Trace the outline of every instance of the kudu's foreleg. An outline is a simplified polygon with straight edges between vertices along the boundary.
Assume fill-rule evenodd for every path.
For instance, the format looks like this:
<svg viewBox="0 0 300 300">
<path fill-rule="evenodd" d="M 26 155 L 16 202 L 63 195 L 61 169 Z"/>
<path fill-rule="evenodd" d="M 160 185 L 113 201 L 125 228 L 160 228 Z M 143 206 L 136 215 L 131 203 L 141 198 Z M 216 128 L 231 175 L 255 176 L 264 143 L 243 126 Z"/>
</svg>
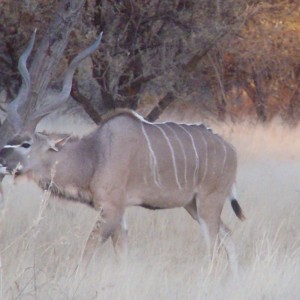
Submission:
<svg viewBox="0 0 300 300">
<path fill-rule="evenodd" d="M 127 243 L 128 235 L 128 231 L 126 221 L 124 215 L 120 224 L 119 224 L 113 233 L 111 237 L 112 237 L 113 246 L 118 259 L 123 259 L 127 257 L 128 251 L 128 241 Z"/>
<path fill-rule="evenodd" d="M 103 206 L 98 210 L 98 214 L 95 223 L 91 232 L 88 238 L 84 248 L 81 260 L 81 264 L 85 270 L 86 270 L 97 248 L 102 244 L 110 237 L 112 238 L 116 253 L 118 254 L 127 249 L 127 231 L 123 217 L 124 209 L 117 208 L 114 206 Z"/>
</svg>

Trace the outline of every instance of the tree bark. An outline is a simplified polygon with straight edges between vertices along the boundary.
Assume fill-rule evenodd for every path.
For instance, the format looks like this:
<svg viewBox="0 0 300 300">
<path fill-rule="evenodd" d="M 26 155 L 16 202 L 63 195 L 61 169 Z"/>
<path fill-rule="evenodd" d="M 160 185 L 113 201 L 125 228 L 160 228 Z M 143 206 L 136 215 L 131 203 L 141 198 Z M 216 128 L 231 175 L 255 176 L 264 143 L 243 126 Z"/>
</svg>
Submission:
<svg viewBox="0 0 300 300">
<path fill-rule="evenodd" d="M 90 100 L 80 93 L 77 82 L 74 78 L 72 86 L 71 95 L 76 102 L 79 103 L 92 120 L 98 125 L 101 123 L 102 119 L 101 115 L 93 105 L 93 104 Z"/>
<path fill-rule="evenodd" d="M 161 99 L 160 99 L 158 103 L 151 111 L 146 117 L 145 119 L 150 122 L 153 122 L 158 119 L 161 114 L 171 103 L 175 101 L 175 96 L 173 92 L 169 92 Z"/>
<path fill-rule="evenodd" d="M 291 125 L 295 125 L 299 122 L 300 110 L 300 104 L 299 106 L 300 98 L 300 84 L 299 82 L 297 86 L 295 89 L 291 98 L 290 99 L 287 112 L 287 120 Z"/>
<path fill-rule="evenodd" d="M 25 108 L 26 117 L 35 110 L 37 103 L 44 99 L 47 93 L 47 88 L 49 83 L 52 78 L 52 75 L 62 57 L 68 42 L 70 33 L 74 27 L 80 20 L 80 14 L 85 1 L 83 0 L 62 0 L 61 7 L 55 16 L 40 44 L 37 50 L 30 68 L 30 73 L 32 81 L 32 91 L 30 103 L 30 107 Z"/>
<path fill-rule="evenodd" d="M 262 82 L 263 78 L 259 78 L 260 76 L 254 72 L 252 74 L 253 84 L 252 84 L 246 79 L 240 81 L 243 87 L 243 88 L 253 103 L 255 108 L 258 119 L 263 123 L 267 121 L 266 102 L 265 97 L 266 99 L 266 97 L 263 91 L 263 86 Z"/>
</svg>

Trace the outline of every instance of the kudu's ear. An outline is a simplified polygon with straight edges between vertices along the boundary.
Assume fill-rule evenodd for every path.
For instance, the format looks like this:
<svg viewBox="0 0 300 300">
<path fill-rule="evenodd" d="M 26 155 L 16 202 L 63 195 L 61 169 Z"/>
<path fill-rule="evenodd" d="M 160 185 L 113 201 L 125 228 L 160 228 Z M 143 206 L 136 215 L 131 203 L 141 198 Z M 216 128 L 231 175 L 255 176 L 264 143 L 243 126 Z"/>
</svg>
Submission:
<svg viewBox="0 0 300 300">
<path fill-rule="evenodd" d="M 55 139 L 51 139 L 51 138 L 48 140 L 49 146 L 50 149 L 57 152 L 61 150 L 67 142 L 70 139 L 71 135 L 67 135 L 67 136 L 61 138 Z"/>
</svg>

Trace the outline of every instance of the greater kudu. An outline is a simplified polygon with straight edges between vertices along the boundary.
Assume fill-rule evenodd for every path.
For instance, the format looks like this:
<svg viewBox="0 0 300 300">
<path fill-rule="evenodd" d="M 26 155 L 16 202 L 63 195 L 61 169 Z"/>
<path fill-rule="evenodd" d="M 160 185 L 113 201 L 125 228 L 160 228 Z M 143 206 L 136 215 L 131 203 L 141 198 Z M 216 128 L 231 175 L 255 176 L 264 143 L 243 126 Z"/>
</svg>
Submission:
<svg viewBox="0 0 300 300">
<path fill-rule="evenodd" d="M 235 186 L 237 163 L 237 155 L 232 146 L 203 125 L 189 125 L 170 122 L 162 123 L 150 123 L 146 121 L 135 112 L 123 111 L 110 116 L 94 131 L 82 138 L 75 138 L 57 134 L 35 133 L 35 129 L 39 120 L 64 102 L 70 92 L 73 72 L 78 62 L 91 53 L 99 45 L 99 39 L 95 44 L 76 57 L 73 61 L 66 75 L 62 95 L 57 95 L 54 104 L 35 114 L 28 124 L 23 125 L 18 114 L 16 100 L 10 107 L 8 118 L 14 126 L 18 126 L 18 132 L 4 147 L 0 152 L 0 158 L 2 173 L 29 176 L 44 190 L 49 189 L 53 194 L 68 200 L 79 201 L 99 211 L 99 216 L 87 242 L 84 256 L 89 260 L 99 240 L 104 241 L 110 236 L 117 252 L 125 252 L 127 245 L 127 231 L 124 213 L 127 206 L 140 206 L 151 209 L 161 209 L 183 207 L 202 228 L 208 248 L 212 250 L 216 241 L 222 238 L 230 260 L 234 264 L 234 256 L 230 241 L 225 238 L 229 231 L 222 222 L 220 216 L 225 202 L 228 198 L 236 215 L 243 220 L 243 214 L 235 195 Z M 26 66 L 26 60 L 30 51 L 26 50 L 27 56 L 20 59 L 23 66 L 20 70 L 26 88 L 21 89 L 26 96 L 30 87 L 30 79 Z"/>
</svg>

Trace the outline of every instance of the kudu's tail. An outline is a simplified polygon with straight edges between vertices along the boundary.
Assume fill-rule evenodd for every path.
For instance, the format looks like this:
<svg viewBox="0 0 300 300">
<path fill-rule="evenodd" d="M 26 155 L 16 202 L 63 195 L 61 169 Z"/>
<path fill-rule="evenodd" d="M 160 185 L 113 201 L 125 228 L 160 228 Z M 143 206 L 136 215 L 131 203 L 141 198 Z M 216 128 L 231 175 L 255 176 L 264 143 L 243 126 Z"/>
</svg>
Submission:
<svg viewBox="0 0 300 300">
<path fill-rule="evenodd" d="M 232 208 L 237 217 L 242 221 L 246 219 L 240 206 L 237 200 L 236 201 L 237 195 L 236 197 L 236 192 L 235 183 L 232 188 L 232 190 L 230 198 Z"/>
</svg>

